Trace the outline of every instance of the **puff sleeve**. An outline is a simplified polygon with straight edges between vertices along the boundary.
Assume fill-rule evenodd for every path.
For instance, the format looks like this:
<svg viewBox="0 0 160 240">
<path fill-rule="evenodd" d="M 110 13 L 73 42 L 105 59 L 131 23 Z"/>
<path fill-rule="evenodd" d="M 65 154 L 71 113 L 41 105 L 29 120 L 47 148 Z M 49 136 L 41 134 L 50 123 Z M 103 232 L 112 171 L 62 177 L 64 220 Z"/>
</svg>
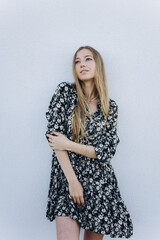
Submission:
<svg viewBox="0 0 160 240">
<path fill-rule="evenodd" d="M 115 154 L 117 146 L 120 141 L 120 140 L 117 134 L 117 129 L 118 111 L 118 106 L 114 100 L 110 100 L 110 107 L 109 116 L 108 116 L 106 129 L 104 133 L 96 138 L 93 142 L 92 144 L 95 150 L 97 158 L 100 162 L 103 166 L 104 165 L 109 162 Z"/>
<path fill-rule="evenodd" d="M 47 133 L 52 134 L 51 132 L 53 131 L 53 130 L 61 133 L 65 135 L 67 135 L 66 129 L 65 118 L 66 110 L 65 112 L 65 107 L 67 92 L 68 89 L 67 84 L 66 82 L 61 82 L 57 87 L 51 99 L 50 103 L 48 107 L 48 111 L 46 113 L 46 119 L 48 120 L 47 129 L 45 135 L 49 143 L 49 137 L 46 136 Z"/>
</svg>

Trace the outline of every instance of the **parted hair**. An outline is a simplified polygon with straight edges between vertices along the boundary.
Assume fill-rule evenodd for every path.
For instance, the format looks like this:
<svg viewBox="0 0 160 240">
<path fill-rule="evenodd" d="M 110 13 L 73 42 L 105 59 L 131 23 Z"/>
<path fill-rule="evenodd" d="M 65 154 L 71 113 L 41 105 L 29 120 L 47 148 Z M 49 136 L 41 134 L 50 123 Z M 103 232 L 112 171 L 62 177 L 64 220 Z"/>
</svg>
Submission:
<svg viewBox="0 0 160 240">
<path fill-rule="evenodd" d="M 95 91 L 96 95 L 97 93 L 100 100 L 101 106 L 105 119 L 105 123 L 104 128 L 106 127 L 108 114 L 109 110 L 109 99 L 108 86 L 104 62 L 100 54 L 97 50 L 92 47 L 87 45 L 88 46 L 81 46 L 75 53 L 73 59 L 72 66 L 73 74 L 76 86 L 78 98 L 78 102 L 71 115 L 73 117 L 72 124 L 72 136 L 74 141 L 79 143 L 81 138 L 82 142 L 85 140 L 83 139 L 88 137 L 86 136 L 85 135 L 85 131 L 86 123 L 85 118 L 87 114 L 91 119 L 92 117 L 87 110 L 88 105 L 86 101 L 85 102 L 85 97 L 84 92 L 82 88 L 82 82 L 78 77 L 75 71 L 75 60 L 79 51 L 83 49 L 87 49 L 91 51 L 92 52 L 95 63 L 96 68 L 94 80 L 95 86 L 94 92 Z"/>
</svg>

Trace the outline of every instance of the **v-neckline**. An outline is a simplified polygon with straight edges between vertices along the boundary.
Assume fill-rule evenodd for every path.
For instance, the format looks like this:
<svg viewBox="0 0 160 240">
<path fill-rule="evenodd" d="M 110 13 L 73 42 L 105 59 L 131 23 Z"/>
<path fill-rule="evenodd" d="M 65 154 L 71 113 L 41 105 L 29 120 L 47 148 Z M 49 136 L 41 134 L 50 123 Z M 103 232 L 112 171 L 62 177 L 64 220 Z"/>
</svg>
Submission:
<svg viewBox="0 0 160 240">
<path fill-rule="evenodd" d="M 101 104 L 99 99 L 99 102 L 97 104 L 97 108 L 98 108 L 95 112 L 91 113 L 87 107 L 87 110 L 92 117 L 96 116 L 99 112 L 101 108 Z M 78 96 L 75 83 L 72 85 L 72 89 L 74 93 L 75 92 L 77 99 L 78 102 Z M 74 86 L 74 87 L 73 88 L 73 86 Z"/>
<path fill-rule="evenodd" d="M 99 112 L 100 108 L 100 102 L 97 103 L 97 108 L 98 108 L 95 112 L 91 113 L 89 110 L 88 108 L 88 111 L 91 116 L 97 115 L 96 114 Z"/>
</svg>

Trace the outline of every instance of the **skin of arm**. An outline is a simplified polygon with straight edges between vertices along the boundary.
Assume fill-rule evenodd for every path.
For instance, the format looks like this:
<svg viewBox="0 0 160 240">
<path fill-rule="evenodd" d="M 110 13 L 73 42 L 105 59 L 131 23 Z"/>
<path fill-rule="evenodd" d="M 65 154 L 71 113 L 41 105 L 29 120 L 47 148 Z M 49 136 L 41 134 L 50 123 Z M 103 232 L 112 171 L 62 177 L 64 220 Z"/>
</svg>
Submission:
<svg viewBox="0 0 160 240">
<path fill-rule="evenodd" d="M 58 160 L 65 175 L 67 179 L 68 183 L 74 182 L 76 179 L 78 180 L 71 163 L 67 151 L 71 151 L 85 156 L 90 158 L 96 158 L 96 156 L 95 151 L 93 146 L 76 143 L 75 142 L 68 139 L 67 137 L 60 133 L 53 131 L 52 132 L 52 133 L 57 136 L 53 136 L 50 134 L 45 134 L 53 141 L 49 142 L 50 147 L 54 150 Z M 86 156 L 85 154 L 86 148 L 87 146 L 87 151 Z"/>
<path fill-rule="evenodd" d="M 74 142 L 70 140 L 69 140 L 66 145 L 66 150 L 70 151 L 83 155 L 89 158 L 97 158 L 94 148 L 94 147 L 90 145 L 86 145 Z M 87 146 L 87 151 L 86 156 L 85 154 L 86 148 Z"/>
<path fill-rule="evenodd" d="M 74 141 L 69 140 L 67 145 L 67 149 L 65 150 L 54 150 L 55 152 L 62 169 L 67 179 L 68 183 L 75 182 L 73 181 L 78 180 L 71 163 L 68 155 L 67 151 L 71 151 L 79 154 L 84 155 L 89 158 L 97 158 L 95 151 L 93 146 L 87 145 L 82 144 L 73 142 Z M 87 147 L 87 151 L 86 156 L 84 153 L 86 149 L 86 145 Z M 64 160 L 65 158 L 65 162 Z"/>
<path fill-rule="evenodd" d="M 50 145 L 51 146 L 53 150 L 60 150 L 65 151 L 63 150 L 74 152 L 85 156 L 89 158 L 95 158 L 97 159 L 96 153 L 94 147 L 94 146 L 82 144 L 81 143 L 77 143 L 69 139 L 65 136 L 62 134 L 55 131 L 52 131 L 53 134 L 57 136 L 53 136 L 49 134 L 46 135 L 51 139 L 52 139 Z"/>
<path fill-rule="evenodd" d="M 65 175 L 67 179 L 68 183 L 75 182 L 73 181 L 78 180 L 73 168 L 69 158 L 68 154 L 66 150 L 54 150 L 58 159 L 58 160 Z"/>
<path fill-rule="evenodd" d="M 62 134 L 52 131 L 57 136 L 53 136 L 47 133 L 47 137 L 50 137 L 50 141 L 52 138 L 52 140 L 49 144 L 53 150 L 54 150 L 57 157 L 59 163 L 65 175 L 69 185 L 69 190 L 70 194 L 73 199 L 73 201 L 78 203 L 78 205 L 84 205 L 85 203 L 84 204 L 83 188 L 80 182 L 79 182 L 74 170 L 69 158 L 67 150 L 73 151 L 86 156 L 92 158 L 96 157 L 95 151 L 93 146 L 92 146 L 76 143 L 70 140 L 65 136 Z M 87 146 L 87 152 L 85 155 L 86 148 Z M 61 149 L 62 145 L 64 147 Z"/>
</svg>

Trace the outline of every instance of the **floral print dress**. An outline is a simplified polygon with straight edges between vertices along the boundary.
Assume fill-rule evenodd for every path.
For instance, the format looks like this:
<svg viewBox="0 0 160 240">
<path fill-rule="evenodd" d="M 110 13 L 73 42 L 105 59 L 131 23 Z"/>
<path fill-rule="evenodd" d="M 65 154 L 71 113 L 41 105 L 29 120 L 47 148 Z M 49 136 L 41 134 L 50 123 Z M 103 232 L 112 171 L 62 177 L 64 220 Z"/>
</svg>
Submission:
<svg viewBox="0 0 160 240">
<path fill-rule="evenodd" d="M 97 159 L 85 157 L 85 156 L 69 151 L 67 151 L 70 160 L 76 175 L 83 188 L 83 193 L 85 204 L 80 206 L 72 200 L 69 194 L 69 187 L 68 182 L 60 165 L 54 150 L 53 149 L 52 159 L 50 181 L 48 195 L 48 199 L 46 213 L 47 220 L 53 221 L 56 216 L 69 216 L 79 222 L 82 228 L 98 233 L 108 235 L 113 238 L 130 238 L 133 233 L 133 224 L 126 206 L 121 196 L 116 177 L 112 166 L 111 161 L 116 151 L 117 146 L 120 140 L 117 134 L 118 105 L 116 103 L 113 99 L 109 99 L 109 113 L 105 132 L 103 132 L 103 127 L 105 123 L 105 119 L 99 102 L 97 106 L 98 110 L 92 114 L 92 120 L 86 115 L 86 130 L 85 134 L 90 137 L 88 141 L 87 137 L 83 144 L 92 145 L 94 148 L 96 153 Z M 78 97 L 75 83 L 65 82 L 61 82 L 57 87 L 51 99 L 46 116 L 48 121 L 46 134 L 54 130 L 63 134 L 69 139 L 72 140 L 72 119 L 70 116 L 78 101 Z M 48 141 L 50 139 L 45 135 Z"/>
</svg>

